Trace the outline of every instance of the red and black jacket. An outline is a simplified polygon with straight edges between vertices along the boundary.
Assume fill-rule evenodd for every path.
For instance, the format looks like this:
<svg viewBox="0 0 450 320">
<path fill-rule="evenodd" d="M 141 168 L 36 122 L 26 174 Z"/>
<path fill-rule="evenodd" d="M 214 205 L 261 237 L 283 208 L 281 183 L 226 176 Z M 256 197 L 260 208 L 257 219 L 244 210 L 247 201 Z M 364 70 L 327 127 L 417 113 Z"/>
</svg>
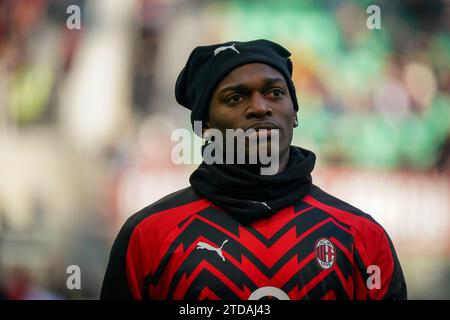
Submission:
<svg viewBox="0 0 450 320">
<path fill-rule="evenodd" d="M 407 299 L 407 290 L 401 267 L 388 234 L 371 216 L 312 185 L 311 190 L 302 200 L 277 212 L 269 218 L 244 225 L 220 208 L 200 196 L 190 187 L 172 194 L 145 208 L 128 219 L 122 228 L 113 245 L 101 292 L 101 299 L 217 299 L 248 300 L 258 288 L 268 287 L 278 292 L 282 292 L 292 299 Z M 379 270 L 375 277 L 373 270 Z"/>
</svg>

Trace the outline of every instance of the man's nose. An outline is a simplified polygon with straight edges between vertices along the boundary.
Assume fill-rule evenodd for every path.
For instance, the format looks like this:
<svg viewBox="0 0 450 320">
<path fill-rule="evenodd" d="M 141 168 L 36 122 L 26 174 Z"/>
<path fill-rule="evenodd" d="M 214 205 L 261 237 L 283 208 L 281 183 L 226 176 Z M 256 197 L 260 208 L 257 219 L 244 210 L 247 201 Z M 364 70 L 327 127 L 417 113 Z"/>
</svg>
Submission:
<svg viewBox="0 0 450 320">
<path fill-rule="evenodd" d="M 251 97 L 248 107 L 246 111 L 247 118 L 258 117 L 270 116 L 272 113 L 272 109 L 269 104 L 268 102 L 262 94 L 258 93 L 251 95 Z"/>
</svg>

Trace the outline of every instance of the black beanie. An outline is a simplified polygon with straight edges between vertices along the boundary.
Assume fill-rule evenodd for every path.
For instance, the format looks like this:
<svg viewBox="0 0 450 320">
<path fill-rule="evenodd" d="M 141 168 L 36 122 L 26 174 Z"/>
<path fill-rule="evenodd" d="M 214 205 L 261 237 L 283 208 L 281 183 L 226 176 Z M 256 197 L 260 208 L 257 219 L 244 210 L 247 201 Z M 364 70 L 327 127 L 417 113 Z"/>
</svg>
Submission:
<svg viewBox="0 0 450 320">
<path fill-rule="evenodd" d="M 291 79 L 292 73 L 292 63 L 290 59 L 290 52 L 280 45 L 274 42 L 263 39 L 251 41 L 245 42 L 232 41 L 220 44 L 205 46 L 198 46 L 191 53 L 185 66 L 177 78 L 175 89 L 175 94 L 177 102 L 183 106 L 191 110 L 191 123 L 207 119 L 211 97 L 218 83 L 233 70 L 238 67 L 250 63 L 264 63 L 278 70 L 285 78 L 295 111 L 299 110 L 294 86 Z"/>
</svg>

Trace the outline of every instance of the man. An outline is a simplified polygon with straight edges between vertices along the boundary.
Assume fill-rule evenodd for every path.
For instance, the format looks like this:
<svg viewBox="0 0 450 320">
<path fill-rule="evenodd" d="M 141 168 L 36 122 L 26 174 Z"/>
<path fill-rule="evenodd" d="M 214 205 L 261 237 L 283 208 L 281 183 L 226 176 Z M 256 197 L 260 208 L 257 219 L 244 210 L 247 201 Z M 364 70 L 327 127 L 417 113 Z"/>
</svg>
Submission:
<svg viewBox="0 0 450 320">
<path fill-rule="evenodd" d="M 260 174 L 264 166 L 259 156 L 255 163 L 249 163 L 252 146 L 246 139 L 244 163 L 202 163 L 190 178 L 191 186 L 167 196 L 130 217 L 121 230 L 113 246 L 101 293 L 101 299 L 376 299 L 406 299 L 406 286 L 402 271 L 391 241 L 386 232 L 372 217 L 323 191 L 312 183 L 311 175 L 316 156 L 310 151 L 291 145 L 293 130 L 297 125 L 298 104 L 292 79 L 292 65 L 289 51 L 268 39 L 247 42 L 230 42 L 214 45 L 198 47 L 192 52 L 177 80 L 175 93 L 178 102 L 191 110 L 191 122 L 201 121 L 204 134 L 213 129 L 224 134 L 231 129 L 253 130 L 248 136 L 257 137 L 257 150 L 264 146 L 277 156 L 277 171 L 273 174 Z M 229 152 L 222 146 L 237 143 L 234 137 L 216 145 L 216 152 Z"/>
</svg>

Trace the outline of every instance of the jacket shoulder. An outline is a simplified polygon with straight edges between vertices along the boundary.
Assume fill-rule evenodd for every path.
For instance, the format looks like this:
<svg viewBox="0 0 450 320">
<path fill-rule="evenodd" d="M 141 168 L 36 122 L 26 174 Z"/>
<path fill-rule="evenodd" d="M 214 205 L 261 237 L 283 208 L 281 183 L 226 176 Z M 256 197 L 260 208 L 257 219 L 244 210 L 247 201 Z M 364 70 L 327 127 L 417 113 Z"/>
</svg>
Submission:
<svg viewBox="0 0 450 320">
<path fill-rule="evenodd" d="M 135 299 L 140 297 L 135 288 L 135 277 L 131 276 L 128 270 L 135 263 L 135 259 L 139 260 L 141 256 L 146 256 L 146 249 L 150 252 L 156 248 L 155 243 L 155 239 L 166 233 L 174 225 L 183 218 L 183 214 L 177 214 L 177 212 L 194 212 L 200 208 L 199 203 L 205 205 L 199 196 L 195 193 L 191 187 L 187 187 L 171 194 L 153 203 L 137 212 L 128 218 L 121 228 L 113 244 L 102 287 L 100 299 Z M 189 204 L 193 207 L 189 211 Z"/>
<path fill-rule="evenodd" d="M 407 299 L 407 289 L 406 284 L 400 264 L 391 239 L 383 227 L 370 215 L 344 201 L 337 198 L 325 192 L 316 186 L 313 186 L 309 195 L 305 197 L 304 201 L 317 208 L 327 213 L 333 218 L 346 225 L 354 236 L 354 245 L 355 263 L 364 281 L 360 281 L 355 292 L 357 294 L 357 299 Z M 368 266 L 376 266 L 383 270 L 381 273 L 381 282 L 380 289 L 372 290 L 367 290 L 365 285 L 368 278 Z"/>
<path fill-rule="evenodd" d="M 143 221 L 150 217 L 158 215 L 160 213 L 173 209 L 191 204 L 202 199 L 193 189 L 191 186 L 185 188 L 172 193 L 160 199 L 135 213 L 128 218 L 124 224 L 122 229 L 127 233 L 131 234 L 134 229 Z"/>
<path fill-rule="evenodd" d="M 334 218 L 354 229 L 359 233 L 364 233 L 365 234 L 369 233 L 373 235 L 383 233 L 384 231 L 383 227 L 369 214 L 358 208 L 326 192 L 317 186 L 313 185 L 309 194 L 309 195 L 304 198 L 304 201 L 317 208 L 329 214 Z"/>
</svg>

